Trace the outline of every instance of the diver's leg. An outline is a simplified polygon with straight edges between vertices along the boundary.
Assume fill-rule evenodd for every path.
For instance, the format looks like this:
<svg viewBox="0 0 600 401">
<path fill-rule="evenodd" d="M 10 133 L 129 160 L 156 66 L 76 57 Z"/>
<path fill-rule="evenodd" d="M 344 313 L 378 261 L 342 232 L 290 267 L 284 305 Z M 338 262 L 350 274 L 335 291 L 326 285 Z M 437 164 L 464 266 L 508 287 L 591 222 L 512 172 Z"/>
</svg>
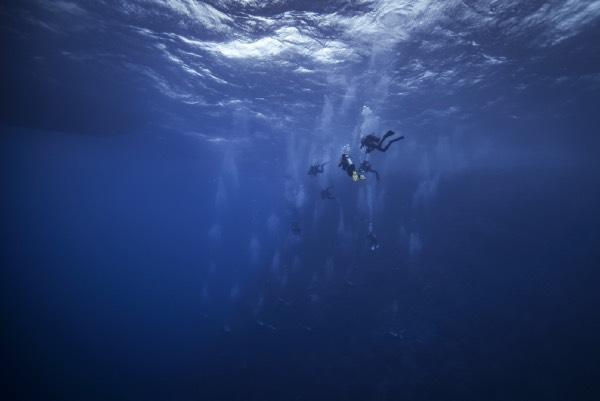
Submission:
<svg viewBox="0 0 600 401">
<path fill-rule="evenodd" d="M 376 175 L 376 180 L 379 181 L 380 179 L 380 177 L 378 171 L 374 170 L 370 170 Z"/>
<path fill-rule="evenodd" d="M 383 146 L 383 142 L 390 136 L 394 134 L 394 132 L 390 130 L 389 129 L 377 143 L 376 149 L 377 149 L 384 152 L 385 150 L 381 147 Z"/>
<path fill-rule="evenodd" d="M 378 148 L 379 150 L 383 152 L 387 151 L 391 144 L 400 140 L 404 139 L 404 136 L 401 136 L 401 137 L 393 139 L 393 140 L 388 141 L 387 145 L 382 148 L 380 145 Z"/>
</svg>

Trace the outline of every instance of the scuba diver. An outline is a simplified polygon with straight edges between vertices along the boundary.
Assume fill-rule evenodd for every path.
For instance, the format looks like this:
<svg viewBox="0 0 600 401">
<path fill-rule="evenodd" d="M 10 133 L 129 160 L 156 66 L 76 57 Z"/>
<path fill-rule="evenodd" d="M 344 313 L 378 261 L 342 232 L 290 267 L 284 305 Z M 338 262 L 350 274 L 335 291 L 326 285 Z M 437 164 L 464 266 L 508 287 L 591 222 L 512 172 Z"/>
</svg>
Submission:
<svg viewBox="0 0 600 401">
<path fill-rule="evenodd" d="M 307 174 L 310 176 L 315 177 L 319 174 L 324 172 L 324 165 L 328 164 L 327 163 L 326 161 L 325 163 L 319 164 L 314 164 L 310 166 Z"/>
<path fill-rule="evenodd" d="M 356 167 L 353 163 L 348 153 L 344 152 L 341 157 L 340 161 L 338 165 L 340 167 L 356 182 L 360 180 L 365 180 L 366 176 L 356 169 Z"/>
<path fill-rule="evenodd" d="M 290 229 L 293 234 L 297 236 L 299 236 L 301 233 L 301 229 L 298 223 L 296 222 L 292 222 L 290 226 Z"/>
<path fill-rule="evenodd" d="M 369 243 L 369 247 L 372 252 L 380 247 L 380 245 L 375 235 L 370 231 L 366 236 Z"/>
<path fill-rule="evenodd" d="M 380 180 L 380 177 L 378 171 L 373 169 L 371 163 L 367 160 L 363 160 L 359 168 L 361 172 L 365 173 L 370 172 L 375 174 L 377 182 L 378 181 Z"/>
<path fill-rule="evenodd" d="M 374 150 L 378 150 L 385 153 L 391 144 L 404 138 L 404 136 L 399 137 L 388 141 L 387 145 L 383 146 L 384 140 L 393 135 L 394 135 L 394 131 L 388 130 L 381 139 L 372 133 L 361 138 L 361 144 L 360 149 L 365 148 L 366 153 L 370 153 Z"/>
<path fill-rule="evenodd" d="M 333 186 L 330 186 L 323 190 L 321 190 L 321 199 L 324 200 L 333 200 L 335 199 L 335 195 L 333 191 Z"/>
</svg>

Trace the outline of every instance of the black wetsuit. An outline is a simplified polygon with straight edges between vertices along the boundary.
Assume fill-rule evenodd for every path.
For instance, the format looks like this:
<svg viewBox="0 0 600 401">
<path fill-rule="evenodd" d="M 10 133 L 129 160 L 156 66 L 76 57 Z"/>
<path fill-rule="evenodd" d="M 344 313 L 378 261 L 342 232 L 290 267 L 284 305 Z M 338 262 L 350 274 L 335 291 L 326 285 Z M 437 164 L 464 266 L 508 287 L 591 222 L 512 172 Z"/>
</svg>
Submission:
<svg viewBox="0 0 600 401">
<path fill-rule="evenodd" d="M 308 175 L 315 177 L 316 176 L 319 174 L 324 172 L 324 165 L 327 163 L 322 163 L 324 164 L 319 164 L 311 165 L 308 171 Z"/>
<path fill-rule="evenodd" d="M 354 172 L 356 171 L 356 167 L 355 166 L 352 162 L 348 154 L 342 154 L 341 159 L 338 165 L 340 167 L 344 170 L 345 170 L 347 174 L 351 177 L 352 177 Z"/>
<path fill-rule="evenodd" d="M 361 140 L 361 149 L 365 148 L 366 153 L 369 153 L 375 150 L 378 150 L 385 153 L 391 144 L 404 138 L 404 136 L 399 137 L 388 141 L 387 145 L 383 146 L 384 140 L 393 135 L 394 135 L 394 131 L 388 130 L 381 139 L 373 134 L 369 134 Z"/>
<path fill-rule="evenodd" d="M 366 176 L 359 171 L 353 163 L 348 154 L 343 153 L 340 161 L 338 165 L 340 167 L 356 182 L 366 179 Z"/>
</svg>

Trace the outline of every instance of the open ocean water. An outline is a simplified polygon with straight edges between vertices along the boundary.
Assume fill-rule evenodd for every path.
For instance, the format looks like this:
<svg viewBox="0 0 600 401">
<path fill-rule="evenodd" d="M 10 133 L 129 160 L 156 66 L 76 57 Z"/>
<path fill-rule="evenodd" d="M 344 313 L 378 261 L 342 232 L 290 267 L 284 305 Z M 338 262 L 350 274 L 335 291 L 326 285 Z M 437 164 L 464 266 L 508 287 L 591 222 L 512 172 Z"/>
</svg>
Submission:
<svg viewBox="0 0 600 401">
<path fill-rule="evenodd" d="M 2 327 L 2 399 L 16 401 L 422 400 L 572 401 L 598 399 L 600 370 L 600 1 L 432 0 L 193 0 L 59 1 L 25 0 L 0 3 L 0 304 Z M 372 133 L 379 137 L 390 130 L 403 137 L 384 152 L 361 149 L 361 138 Z M 344 151 L 367 179 L 354 181 L 338 164 Z M 358 168 L 366 159 L 381 176 Z"/>
</svg>

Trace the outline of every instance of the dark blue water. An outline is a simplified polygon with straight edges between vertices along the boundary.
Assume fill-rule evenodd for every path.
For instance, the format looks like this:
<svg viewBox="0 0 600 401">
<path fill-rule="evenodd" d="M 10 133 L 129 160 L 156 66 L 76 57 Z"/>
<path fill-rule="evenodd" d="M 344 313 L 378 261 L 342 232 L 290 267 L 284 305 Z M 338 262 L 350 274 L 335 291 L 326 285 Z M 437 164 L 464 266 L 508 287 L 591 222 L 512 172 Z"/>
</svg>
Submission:
<svg viewBox="0 0 600 401">
<path fill-rule="evenodd" d="M 519 2 L 268 1 L 130 2 L 10 2 L 0 6 L 2 75 L 0 90 L 0 221 L 3 400 L 595 400 L 598 395 L 600 315 L 600 212 L 599 114 L 600 92 L 599 2 L 595 1 Z M 355 162 L 368 159 L 382 176 L 355 183 L 336 165 L 346 143 Z M 385 151 L 366 154 L 359 149 L 360 136 L 373 131 L 380 136 L 389 128 L 406 137 Z M 326 161 L 323 175 L 308 176 L 309 165 Z M 321 199 L 321 190 L 332 185 L 335 199 Z M 372 251 L 367 236 L 371 231 L 381 246 Z"/>
</svg>

